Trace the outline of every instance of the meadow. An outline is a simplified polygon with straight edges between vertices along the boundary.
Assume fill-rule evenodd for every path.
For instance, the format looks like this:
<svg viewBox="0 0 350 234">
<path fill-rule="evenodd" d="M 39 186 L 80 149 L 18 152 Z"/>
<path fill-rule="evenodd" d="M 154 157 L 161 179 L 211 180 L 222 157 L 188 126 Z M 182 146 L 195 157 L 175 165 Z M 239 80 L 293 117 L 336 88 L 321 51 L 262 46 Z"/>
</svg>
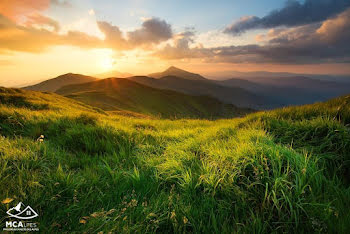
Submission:
<svg viewBox="0 0 350 234">
<path fill-rule="evenodd" d="M 301 233 L 311 232 L 346 233 L 350 228 L 350 189 L 349 185 L 350 135 L 350 96 L 345 96 L 323 103 L 250 114 L 242 118 L 210 120 L 196 119 L 165 119 L 126 112 L 107 112 L 56 94 L 0 88 L 0 201 L 1 214 L 20 201 L 36 210 L 40 216 L 36 218 L 41 232 L 46 233 L 102 232 L 123 233 L 183 233 L 187 232 L 202 233 L 278 233 L 282 232 Z M 1 215 L 0 225 L 4 226 L 5 216 Z"/>
</svg>

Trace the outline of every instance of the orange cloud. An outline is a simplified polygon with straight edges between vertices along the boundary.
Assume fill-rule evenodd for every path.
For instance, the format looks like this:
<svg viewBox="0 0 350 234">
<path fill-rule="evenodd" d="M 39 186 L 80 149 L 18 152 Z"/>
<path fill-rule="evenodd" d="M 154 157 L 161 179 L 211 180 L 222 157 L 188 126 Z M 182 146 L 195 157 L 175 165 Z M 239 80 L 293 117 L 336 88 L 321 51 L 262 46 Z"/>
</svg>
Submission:
<svg viewBox="0 0 350 234">
<path fill-rule="evenodd" d="M 28 16 L 27 20 L 25 24 L 27 27 L 38 26 L 47 26 L 52 27 L 54 31 L 58 31 L 60 27 L 59 23 L 51 18 L 44 16 L 40 14 L 37 13 L 29 16 Z"/>
<path fill-rule="evenodd" d="M 0 14 L 1 14 L 14 21 L 17 22 L 28 16 L 45 10 L 49 8 L 50 4 L 50 0 L 38 0 L 32 1 L 34 0 L 1 0 L 0 3 Z"/>
<path fill-rule="evenodd" d="M 156 18 L 152 18 L 144 21 L 141 27 L 133 31 L 126 32 L 127 36 L 120 30 L 118 26 L 114 26 L 106 22 L 97 22 L 99 28 L 105 35 L 105 39 L 103 40 L 79 31 L 70 31 L 65 34 L 58 33 L 60 26 L 58 22 L 48 17 L 35 13 L 26 17 L 26 23 L 19 24 L 0 14 L 0 52 L 7 51 L 41 52 L 52 46 L 61 45 L 70 45 L 85 48 L 111 48 L 116 51 L 131 50 L 137 48 L 152 49 L 153 46 L 169 39 L 173 36 L 171 26 L 163 20 Z"/>
<path fill-rule="evenodd" d="M 266 35 L 264 34 L 259 34 L 255 36 L 255 40 L 258 42 L 262 42 L 266 40 Z"/>
<path fill-rule="evenodd" d="M 83 48 L 96 48 L 103 47 L 102 41 L 96 37 L 91 36 L 81 32 L 74 31 L 70 31 L 66 34 L 62 35 L 45 29 L 37 29 L 32 27 L 28 27 L 17 25 L 12 21 L 1 15 L 0 16 L 0 51 L 5 50 L 21 51 L 30 52 L 41 52 L 50 47 L 56 45 L 71 45 Z"/>
<path fill-rule="evenodd" d="M 335 17 L 327 20 L 322 23 L 321 27 L 317 30 L 317 34 L 319 34 L 321 38 L 322 39 L 326 41 L 331 43 L 338 42 L 342 40 L 347 41 L 345 42 L 349 43 L 348 39 L 350 38 L 350 8 L 347 10 Z"/>
</svg>

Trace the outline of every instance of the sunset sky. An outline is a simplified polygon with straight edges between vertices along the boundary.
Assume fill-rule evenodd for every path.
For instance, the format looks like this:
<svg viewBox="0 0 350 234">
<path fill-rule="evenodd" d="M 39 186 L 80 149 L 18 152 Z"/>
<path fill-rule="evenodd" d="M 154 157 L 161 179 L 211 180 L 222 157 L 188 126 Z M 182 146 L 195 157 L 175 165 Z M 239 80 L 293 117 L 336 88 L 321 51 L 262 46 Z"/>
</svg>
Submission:
<svg viewBox="0 0 350 234">
<path fill-rule="evenodd" d="M 350 74 L 350 0 L 307 0 L 303 1 L 259 0 L 224 0 L 220 1 L 204 0 L 81 0 L 0 0 L 0 85 L 7 86 L 23 85 L 71 72 L 93 75 L 115 70 L 135 74 L 146 74 L 162 70 L 172 65 L 205 75 L 232 71 L 266 71 L 329 74 Z"/>
</svg>

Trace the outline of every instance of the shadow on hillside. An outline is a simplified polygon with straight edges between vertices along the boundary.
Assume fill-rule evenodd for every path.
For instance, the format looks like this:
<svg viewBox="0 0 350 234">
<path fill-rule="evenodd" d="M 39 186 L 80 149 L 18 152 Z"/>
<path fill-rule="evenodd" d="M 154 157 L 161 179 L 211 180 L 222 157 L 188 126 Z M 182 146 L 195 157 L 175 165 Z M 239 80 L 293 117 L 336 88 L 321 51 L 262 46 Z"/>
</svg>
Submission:
<svg viewBox="0 0 350 234">
<path fill-rule="evenodd" d="M 50 109 L 48 104 L 36 104 L 28 101 L 24 96 L 16 95 L 1 95 L 0 93 L 0 104 L 2 104 L 8 106 L 20 108 L 27 108 L 31 110 L 46 110 Z"/>
</svg>

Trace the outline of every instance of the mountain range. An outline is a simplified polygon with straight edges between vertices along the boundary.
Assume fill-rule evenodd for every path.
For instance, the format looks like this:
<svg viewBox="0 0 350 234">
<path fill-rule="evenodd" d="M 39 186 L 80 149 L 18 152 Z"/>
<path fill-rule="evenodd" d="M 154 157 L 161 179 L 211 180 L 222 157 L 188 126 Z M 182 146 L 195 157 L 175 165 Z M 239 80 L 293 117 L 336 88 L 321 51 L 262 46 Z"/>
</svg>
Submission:
<svg viewBox="0 0 350 234">
<path fill-rule="evenodd" d="M 233 78 L 242 79 L 252 79 L 256 80 L 262 78 L 276 78 L 299 77 L 307 77 L 313 79 L 321 80 L 326 81 L 332 81 L 340 83 L 350 83 L 350 76 L 348 75 L 340 75 L 318 74 L 304 74 L 285 72 L 276 72 L 258 71 L 250 72 L 228 71 L 221 71 L 223 72 L 218 71 L 220 72 L 211 73 L 207 73 L 207 75 L 210 79 L 219 80 L 225 80 Z"/>
<path fill-rule="evenodd" d="M 109 78 L 82 84 L 68 85 L 57 90 L 56 93 L 85 103 L 92 106 L 100 108 L 107 111 L 130 111 L 147 115 L 171 118 L 189 117 L 194 118 L 212 118 L 240 116 L 253 111 L 247 108 L 238 108 L 230 104 L 225 104 L 214 98 L 207 96 L 194 96 L 168 90 L 162 90 L 149 87 L 127 79 L 117 78 Z"/>
<path fill-rule="evenodd" d="M 269 100 L 273 108 L 291 105 L 298 105 L 324 101 L 331 98 L 346 94 L 350 92 L 350 84 L 319 80 L 300 76 L 298 77 L 281 77 L 283 78 L 267 77 L 251 78 L 239 79 L 235 78 L 216 82 L 222 85 L 232 87 L 239 87 L 261 96 Z"/>
<path fill-rule="evenodd" d="M 264 109 L 264 104 L 268 102 L 262 97 L 239 87 L 226 87 L 210 80 L 205 79 L 201 80 L 190 80 L 185 78 L 174 76 L 167 76 L 157 79 L 149 77 L 143 76 L 137 76 L 128 78 L 129 79 L 142 84 L 159 89 L 166 89 L 193 95 L 208 95 L 218 99 L 223 102 L 232 104 L 239 107 L 247 107 L 255 109 Z"/>
<path fill-rule="evenodd" d="M 244 75 L 224 80 L 214 80 L 208 79 L 198 74 L 189 72 L 172 66 L 162 72 L 154 73 L 147 76 L 133 76 L 127 77 L 125 82 L 121 79 L 104 79 L 100 79 L 93 77 L 70 73 L 24 88 L 30 90 L 52 92 L 56 92 L 102 108 L 108 110 L 118 110 L 124 108 L 131 111 L 156 114 L 153 109 L 160 115 L 175 114 L 169 108 L 165 108 L 166 104 L 176 106 L 186 106 L 182 101 L 187 100 L 195 101 L 204 112 L 198 112 L 199 116 L 208 114 L 207 110 L 202 109 L 203 99 L 210 100 L 217 106 L 224 106 L 229 103 L 236 113 L 242 113 L 237 109 L 242 108 L 244 113 L 248 109 L 261 110 L 293 105 L 307 104 L 326 100 L 338 96 L 350 93 L 350 83 L 324 80 L 302 76 L 293 76 L 289 73 L 275 73 L 269 77 L 267 72 L 259 74 L 264 76 L 255 77 Z M 220 116 L 228 114 L 220 113 L 213 107 L 213 115 Z M 157 106 L 151 102 L 162 103 L 163 107 Z M 140 100 L 148 100 L 149 104 L 142 104 Z M 117 75 L 128 75 L 128 73 L 110 73 Z M 196 108 L 188 107 L 184 112 L 188 113 L 189 108 L 196 111 Z M 145 108 L 137 105 L 149 106 Z M 163 113 L 162 108 L 168 110 Z M 139 91 L 134 92 L 133 88 Z M 248 73 L 251 75 L 256 73 Z"/>
</svg>

